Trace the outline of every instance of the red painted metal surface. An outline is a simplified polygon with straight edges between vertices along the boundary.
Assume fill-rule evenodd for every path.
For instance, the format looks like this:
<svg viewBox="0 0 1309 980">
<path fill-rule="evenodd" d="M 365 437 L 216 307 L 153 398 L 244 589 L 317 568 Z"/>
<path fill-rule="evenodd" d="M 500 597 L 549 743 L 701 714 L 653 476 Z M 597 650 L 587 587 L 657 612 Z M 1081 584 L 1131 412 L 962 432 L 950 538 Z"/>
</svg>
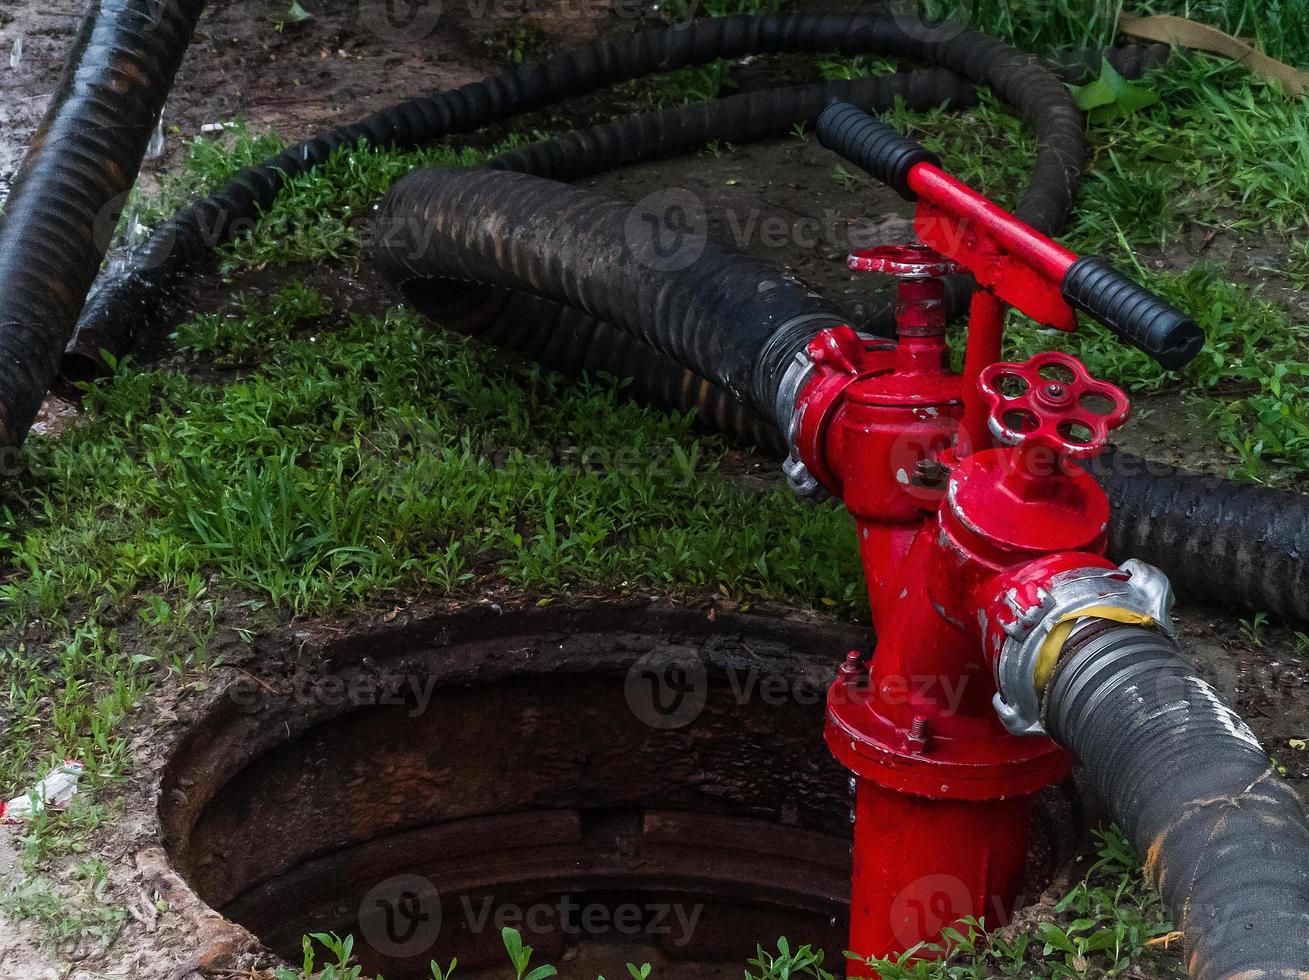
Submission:
<svg viewBox="0 0 1309 980">
<path fill-rule="evenodd" d="M 797 399 L 796 449 L 813 475 L 843 501 L 855 520 L 878 641 L 870 663 L 849 657 L 829 692 L 826 740 L 833 754 L 856 776 L 855 851 L 850 949 L 862 955 L 887 956 L 937 938 L 941 928 L 973 914 L 995 925 L 1012 913 L 1023 880 L 1031 796 L 1066 776 L 1070 760 L 1051 740 L 1010 734 L 994 711 L 995 663 L 1006 622 L 1035 605 L 1052 577 L 1072 567 L 1111 567 L 1103 557 L 1110 505 L 1095 481 L 1072 461 L 1099 452 L 1109 429 L 1127 417 L 1126 395 L 1090 377 L 1076 359 L 1048 353 L 1022 365 L 998 363 L 1007 301 L 1048 323 L 1071 328 L 1073 315 L 1059 295 L 1059 282 L 1074 256 L 926 163 L 911 172 L 911 185 L 920 195 L 918 230 L 931 249 L 888 246 L 851 256 L 850 267 L 898 274 L 897 342 L 870 344 L 845 327 L 823 332 L 808 348 L 817 370 Z M 963 375 L 948 371 L 942 282 L 960 264 L 988 287 L 973 302 Z M 1016 402 L 1005 397 L 1016 378 L 1028 385 Z M 1066 373 L 1063 381 L 1042 376 L 1053 368 Z M 1027 424 L 1009 426 L 1016 412 Z M 868 974 L 855 962 L 851 975 Z M 1080 442 L 1071 432 L 1085 424 Z"/>
<path fill-rule="evenodd" d="M 1071 459 L 1090 459 L 1107 448 L 1109 431 L 1125 423 L 1130 412 L 1130 403 L 1119 387 L 1093 379 L 1079 360 L 1061 352 L 1049 351 L 1036 355 L 1024 364 L 1005 362 L 990 365 L 982 371 L 977 382 L 988 407 L 988 430 L 1001 444 L 1047 450 Z M 1003 390 L 1007 382 L 1015 385 L 1011 393 Z"/>
<path fill-rule="evenodd" d="M 1007 308 L 996 296 L 984 290 L 978 290 L 972 298 L 968 326 L 968 336 L 963 373 L 964 391 L 969 394 L 965 397 L 965 416 L 962 434 L 967 440 L 958 455 L 964 456 L 972 451 L 972 447 L 984 447 L 990 444 L 989 407 L 979 388 L 981 371 L 1001 359 L 1004 324 Z"/>
<path fill-rule="evenodd" d="M 969 268 L 982 286 L 1042 324 L 1070 331 L 1076 327 L 1075 314 L 1063 297 L 1060 288 L 1067 271 L 1078 257 L 933 165 L 920 163 L 909 172 L 909 187 L 920 197 L 914 227 L 922 241 Z"/>
</svg>

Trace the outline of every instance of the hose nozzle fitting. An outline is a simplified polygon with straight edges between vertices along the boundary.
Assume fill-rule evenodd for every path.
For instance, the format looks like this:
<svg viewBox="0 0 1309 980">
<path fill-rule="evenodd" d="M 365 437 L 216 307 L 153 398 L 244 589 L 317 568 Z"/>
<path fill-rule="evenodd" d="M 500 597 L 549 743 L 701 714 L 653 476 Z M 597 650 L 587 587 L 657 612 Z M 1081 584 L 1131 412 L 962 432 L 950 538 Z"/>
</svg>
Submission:
<svg viewBox="0 0 1309 980">
<path fill-rule="evenodd" d="M 1117 568 L 1091 566 L 1058 572 L 1034 588 L 1029 580 L 1027 589 L 1002 588 L 997 604 L 1003 613 L 994 617 L 1004 636 L 994 663 L 998 690 L 993 703 L 1007 730 L 1019 735 L 1043 735 L 1042 704 L 1046 688 L 1063 651 L 1075 634 L 1100 621 L 1149 627 L 1175 637 L 1171 611 L 1175 599 L 1168 579 L 1159 569 L 1132 558 Z M 1021 597 L 1025 591 L 1030 601 Z"/>
</svg>

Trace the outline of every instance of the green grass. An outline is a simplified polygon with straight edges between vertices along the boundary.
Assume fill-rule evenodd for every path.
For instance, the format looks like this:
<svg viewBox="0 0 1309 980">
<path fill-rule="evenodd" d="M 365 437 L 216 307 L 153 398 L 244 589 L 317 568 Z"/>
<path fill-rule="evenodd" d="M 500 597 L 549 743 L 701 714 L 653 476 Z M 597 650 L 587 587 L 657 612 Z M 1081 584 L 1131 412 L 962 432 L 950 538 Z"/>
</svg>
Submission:
<svg viewBox="0 0 1309 980">
<path fill-rule="evenodd" d="M 1189 17 L 1239 36 L 1253 38 L 1260 48 L 1275 57 L 1303 65 L 1309 61 L 1309 9 L 1299 0 L 1082 0 L 1061 0 L 1053 4 L 1035 4 L 1022 0 L 927 0 L 924 7 L 934 16 L 947 16 L 964 22 L 974 29 L 1006 39 L 1025 50 L 1041 52 L 1062 48 L 1101 47 L 1114 41 L 1120 15 L 1174 14 Z"/>
</svg>

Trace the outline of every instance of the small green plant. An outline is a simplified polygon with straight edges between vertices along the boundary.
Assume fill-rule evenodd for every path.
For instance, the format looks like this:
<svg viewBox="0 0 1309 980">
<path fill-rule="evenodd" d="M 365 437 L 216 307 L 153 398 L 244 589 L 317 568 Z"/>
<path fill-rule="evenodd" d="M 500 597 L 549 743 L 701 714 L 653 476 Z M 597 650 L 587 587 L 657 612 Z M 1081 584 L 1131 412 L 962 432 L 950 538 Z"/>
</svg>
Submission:
<svg viewBox="0 0 1309 980">
<path fill-rule="evenodd" d="M 275 29 L 281 33 L 286 27 L 299 24 L 312 19 L 312 14 L 297 0 L 271 0 L 266 10 L 266 18 L 275 25 Z"/>
<path fill-rule="evenodd" d="M 842 164 L 838 164 L 833 167 L 832 178 L 846 191 L 852 192 L 867 184 L 868 180 L 865 176 L 851 171 Z"/>
<path fill-rule="evenodd" d="M 1159 102 L 1159 95 L 1143 86 L 1131 83 L 1115 70 L 1106 58 L 1102 60 L 1100 75 L 1098 79 L 1075 90 L 1076 101 L 1079 108 L 1087 112 L 1089 120 L 1094 124 L 1102 124 L 1131 115 Z"/>
<path fill-rule="evenodd" d="M 1053 957 L 1052 977 L 1083 978 L 1090 971 L 1109 976 L 1121 974 L 1154 955 L 1153 941 L 1173 933 L 1158 894 L 1144 885 L 1139 875 L 1140 858 L 1121 832 L 1112 829 L 1099 833 L 1098 858 L 1083 880 L 1055 906 L 1055 913 L 1069 918 L 1065 921 L 1040 923 L 1037 934 L 1044 957 Z"/>
<path fill-rule="evenodd" d="M 351 934 L 342 938 L 333 933 L 315 933 L 302 937 L 302 965 L 300 971 L 282 968 L 274 971 L 275 980 L 361 980 L 363 968 L 353 963 L 354 938 Z M 332 959 L 319 968 L 317 964 L 317 953 L 314 942 L 322 946 Z"/>
<path fill-rule="evenodd" d="M 38 875 L 28 879 L 12 892 L 0 899 L 0 908 L 15 919 L 30 921 L 36 924 L 43 945 L 54 950 L 62 950 L 84 942 L 92 942 L 106 948 L 119 933 L 128 919 L 128 911 L 112 899 L 107 865 L 96 859 L 88 859 L 75 866 L 70 880 L 61 883 L 46 875 Z"/>
<path fill-rule="evenodd" d="M 823 968 L 824 954 L 821 950 L 814 950 L 810 945 L 804 945 L 792 950 L 788 941 L 784 936 L 777 940 L 777 952 L 767 952 L 761 945 L 757 947 L 756 956 L 749 961 L 745 973 L 745 980 L 791 980 L 795 978 L 810 978 L 814 980 L 833 980 L 833 974 Z"/>
<path fill-rule="evenodd" d="M 511 66 L 517 67 L 547 52 L 549 48 L 548 40 L 538 27 L 526 20 L 519 19 L 510 27 L 496 34 L 485 42 L 489 48 L 502 48 L 506 62 Z"/>
<path fill-rule="evenodd" d="M 1250 643 L 1256 647 L 1262 647 L 1264 642 L 1264 636 L 1268 621 L 1268 613 L 1260 611 L 1248 618 L 1242 618 L 1239 623 L 1242 632 Z"/>
<path fill-rule="evenodd" d="M 520 933 L 512 927 L 504 927 L 501 934 L 503 942 L 515 971 L 515 980 L 546 980 L 557 975 L 557 969 L 549 965 L 542 965 L 528 971 L 533 950 L 531 946 L 524 945 Z"/>
</svg>

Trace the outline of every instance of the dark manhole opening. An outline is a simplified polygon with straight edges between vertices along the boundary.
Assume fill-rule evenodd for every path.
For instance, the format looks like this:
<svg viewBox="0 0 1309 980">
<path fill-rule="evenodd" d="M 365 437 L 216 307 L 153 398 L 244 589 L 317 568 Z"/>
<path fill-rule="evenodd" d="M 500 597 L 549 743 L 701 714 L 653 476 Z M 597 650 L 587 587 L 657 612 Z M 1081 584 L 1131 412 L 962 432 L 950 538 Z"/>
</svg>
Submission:
<svg viewBox="0 0 1309 980">
<path fill-rule="evenodd" d="M 495 615 L 451 614 L 397 628 L 369 629 L 335 642 L 300 671 L 235 685 L 183 739 L 165 774 L 160 810 L 169 857 L 202 899 L 293 962 L 307 932 L 353 933 L 364 970 L 396 980 L 430 976 L 428 961 L 458 958 L 461 977 L 502 976 L 507 964 L 499 929 L 508 924 L 567 977 L 626 976 L 625 963 L 655 963 L 661 979 L 738 975 L 757 945 L 783 937 L 823 949 L 837 972 L 845 946 L 850 858 L 850 794 L 847 775 L 829 756 L 822 742 L 823 695 L 842 653 L 866 639 L 855 628 L 773 617 L 721 614 L 713 621 L 696 609 L 596 606 Z M 1032 871 L 1034 889 L 1049 879 L 1064 831 L 1057 807 L 1042 809 Z"/>
</svg>

